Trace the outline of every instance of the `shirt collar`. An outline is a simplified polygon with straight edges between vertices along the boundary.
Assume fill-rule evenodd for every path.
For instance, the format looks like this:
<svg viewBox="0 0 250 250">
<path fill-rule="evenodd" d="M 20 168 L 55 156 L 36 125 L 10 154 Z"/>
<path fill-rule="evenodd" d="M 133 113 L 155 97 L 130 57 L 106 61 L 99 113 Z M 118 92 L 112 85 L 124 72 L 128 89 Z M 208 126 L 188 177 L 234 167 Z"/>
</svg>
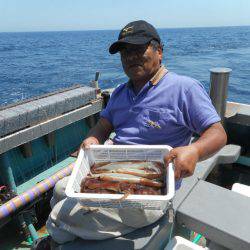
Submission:
<svg viewBox="0 0 250 250">
<path fill-rule="evenodd" d="M 166 75 L 168 71 L 164 65 L 161 65 L 159 69 L 156 73 L 149 81 L 153 86 L 154 84 L 154 86 L 158 84 L 159 81 Z M 130 79 L 128 82 L 128 86 L 130 87 L 132 86 L 132 82 Z"/>
<path fill-rule="evenodd" d="M 165 67 L 166 66 L 162 65 L 161 66 L 154 76 L 150 79 L 150 81 L 152 84 L 153 85 L 157 85 L 158 82 L 166 75 L 168 71 Z"/>
</svg>

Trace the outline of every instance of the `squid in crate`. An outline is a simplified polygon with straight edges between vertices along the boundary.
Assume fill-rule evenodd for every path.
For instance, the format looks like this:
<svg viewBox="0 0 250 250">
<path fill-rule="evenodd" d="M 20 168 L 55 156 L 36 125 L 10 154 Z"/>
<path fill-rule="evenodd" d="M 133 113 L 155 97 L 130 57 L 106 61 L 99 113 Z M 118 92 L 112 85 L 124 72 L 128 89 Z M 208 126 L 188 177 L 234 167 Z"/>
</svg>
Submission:
<svg viewBox="0 0 250 250">
<path fill-rule="evenodd" d="M 146 195 L 162 195 L 165 185 L 165 176 L 166 172 L 163 163 L 158 162 L 142 161 L 121 161 L 119 162 L 107 162 L 97 163 L 91 166 L 91 170 L 89 175 L 82 181 L 81 186 L 81 192 L 86 193 L 94 193 L 123 194 L 127 195 L 131 194 Z"/>
</svg>

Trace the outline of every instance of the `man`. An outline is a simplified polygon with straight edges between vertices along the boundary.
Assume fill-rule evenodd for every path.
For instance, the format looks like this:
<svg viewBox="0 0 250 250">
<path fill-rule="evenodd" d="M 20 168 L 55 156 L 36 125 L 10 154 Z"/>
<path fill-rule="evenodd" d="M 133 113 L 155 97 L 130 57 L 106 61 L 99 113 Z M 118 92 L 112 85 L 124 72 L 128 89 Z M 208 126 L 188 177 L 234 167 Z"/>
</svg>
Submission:
<svg viewBox="0 0 250 250">
<path fill-rule="evenodd" d="M 111 132 L 115 130 L 114 144 L 166 144 L 173 147 L 169 155 L 164 158 L 167 166 L 170 161 L 174 161 L 177 184 L 177 190 L 181 184 L 181 179 L 193 174 L 196 163 L 209 157 L 215 153 L 226 144 L 226 134 L 220 123 L 220 119 L 202 85 L 196 80 L 169 72 L 162 64 L 163 48 L 160 38 L 155 28 L 150 24 L 144 21 L 136 21 L 128 24 L 121 30 L 118 40 L 112 44 L 109 50 L 111 54 L 120 53 L 124 71 L 130 80 L 126 83 L 121 85 L 115 89 L 107 106 L 101 113 L 101 117 L 96 126 L 89 132 L 88 136 L 83 142 L 83 147 L 87 148 L 92 144 L 102 144 L 108 139 Z M 86 239 L 105 239 L 122 235 L 157 221 L 164 213 L 164 211 L 151 211 L 136 209 L 100 209 L 93 211 L 83 207 L 77 202 L 66 197 L 63 192 L 67 181 L 65 178 L 56 185 L 53 198 L 51 203 L 53 208 L 47 223 L 47 229 L 54 240 L 59 243 L 63 243 L 72 240 L 77 236 Z M 193 132 L 201 135 L 196 142 L 189 144 Z"/>
<path fill-rule="evenodd" d="M 112 54 L 120 52 L 122 64 L 124 71 L 129 78 L 129 82 L 119 86 L 114 92 L 106 108 L 101 114 L 101 118 L 93 130 L 89 133 L 89 137 L 82 143 L 86 148 L 91 144 L 96 144 L 103 143 L 108 137 L 113 130 L 117 133 L 114 140 L 114 144 L 168 144 L 174 148 L 165 160 L 167 163 L 173 159 L 175 163 L 175 177 L 178 179 L 192 175 L 197 161 L 206 159 L 226 144 L 226 134 L 220 122 L 220 119 L 211 103 L 210 99 L 200 83 L 193 79 L 168 72 L 161 64 L 163 51 L 160 38 L 154 27 L 145 21 L 135 21 L 125 26 L 120 33 L 118 41 L 112 44 L 109 51 Z M 190 141 L 192 133 L 200 134 L 200 138 L 195 143 L 188 145 Z"/>
</svg>

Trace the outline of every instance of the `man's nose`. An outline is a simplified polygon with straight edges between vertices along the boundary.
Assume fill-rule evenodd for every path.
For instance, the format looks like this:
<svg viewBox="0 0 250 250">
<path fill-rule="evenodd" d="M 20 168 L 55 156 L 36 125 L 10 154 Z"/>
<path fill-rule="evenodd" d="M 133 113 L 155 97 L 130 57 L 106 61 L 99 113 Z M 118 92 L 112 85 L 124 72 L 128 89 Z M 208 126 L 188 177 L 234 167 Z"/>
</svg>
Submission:
<svg viewBox="0 0 250 250">
<path fill-rule="evenodd" d="M 137 60 L 139 57 L 139 55 L 137 53 L 133 52 L 132 53 L 128 53 L 126 56 L 126 61 L 128 62 Z"/>
</svg>

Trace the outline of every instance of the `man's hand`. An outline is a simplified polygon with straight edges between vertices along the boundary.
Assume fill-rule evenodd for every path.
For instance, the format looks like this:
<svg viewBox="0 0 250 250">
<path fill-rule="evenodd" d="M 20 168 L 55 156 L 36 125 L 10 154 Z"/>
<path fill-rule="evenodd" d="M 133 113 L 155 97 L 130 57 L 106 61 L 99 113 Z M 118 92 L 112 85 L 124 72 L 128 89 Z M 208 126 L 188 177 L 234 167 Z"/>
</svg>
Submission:
<svg viewBox="0 0 250 250">
<path fill-rule="evenodd" d="M 91 136 L 87 138 L 82 142 L 81 147 L 82 148 L 86 148 L 87 150 L 90 146 L 91 145 L 96 145 L 100 144 L 98 140 L 97 139 L 97 138 Z"/>
<path fill-rule="evenodd" d="M 164 159 L 165 164 L 168 166 L 171 161 L 173 161 L 175 168 L 175 178 L 178 179 L 190 176 L 194 173 L 195 166 L 199 159 L 199 154 L 197 149 L 192 144 L 188 146 L 179 147 L 172 149 L 170 152 Z"/>
<path fill-rule="evenodd" d="M 213 155 L 225 145 L 227 140 L 227 136 L 224 129 L 219 122 L 212 125 L 200 134 L 200 138 L 195 142 L 187 146 L 179 147 L 175 148 L 170 151 L 169 155 L 166 156 L 164 160 L 167 166 L 173 160 L 175 167 L 175 178 L 177 179 L 190 176 L 194 173 L 195 166 L 198 161 L 205 160 Z"/>
<path fill-rule="evenodd" d="M 86 139 L 83 141 L 80 147 L 81 148 L 89 148 L 90 145 L 95 145 L 104 143 L 104 141 L 108 139 L 109 136 L 113 129 L 113 127 L 111 123 L 106 119 L 101 117 L 95 126 L 89 132 Z"/>
</svg>

